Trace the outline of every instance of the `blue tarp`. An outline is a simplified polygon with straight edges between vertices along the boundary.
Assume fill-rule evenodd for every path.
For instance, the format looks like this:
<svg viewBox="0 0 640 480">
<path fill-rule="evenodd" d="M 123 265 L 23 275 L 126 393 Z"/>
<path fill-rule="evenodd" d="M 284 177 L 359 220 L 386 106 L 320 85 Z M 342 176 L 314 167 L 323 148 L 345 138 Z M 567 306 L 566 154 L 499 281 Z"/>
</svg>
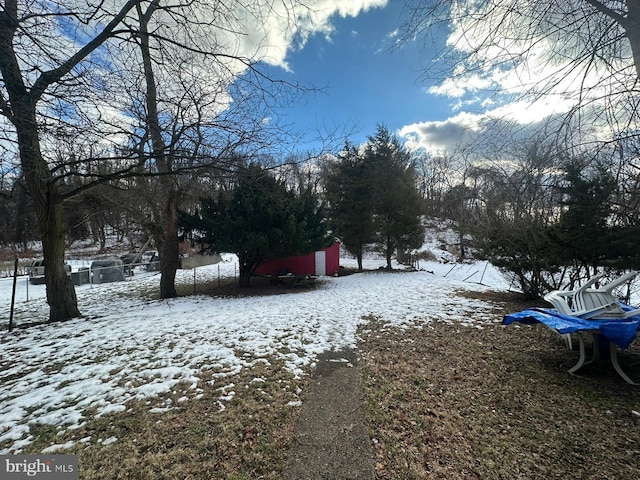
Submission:
<svg viewBox="0 0 640 480">
<path fill-rule="evenodd" d="M 588 320 L 570 316 L 562 315 L 554 309 L 538 308 L 533 308 L 507 315 L 503 319 L 502 324 L 506 325 L 516 322 L 527 324 L 531 324 L 542 323 L 555 330 L 560 334 L 574 333 L 580 331 L 596 331 L 612 341 L 620 348 L 625 349 L 632 343 L 636 336 L 640 325 L 640 317 L 632 317 L 628 319 Z"/>
</svg>

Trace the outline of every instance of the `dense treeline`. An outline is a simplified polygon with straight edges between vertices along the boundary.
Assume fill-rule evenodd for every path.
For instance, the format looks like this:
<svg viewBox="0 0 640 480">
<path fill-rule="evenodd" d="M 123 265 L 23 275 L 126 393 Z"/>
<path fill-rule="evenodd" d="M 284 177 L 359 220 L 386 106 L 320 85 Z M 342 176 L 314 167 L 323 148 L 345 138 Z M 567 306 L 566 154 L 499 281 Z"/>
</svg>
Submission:
<svg viewBox="0 0 640 480">
<path fill-rule="evenodd" d="M 251 163 L 239 157 L 223 182 L 219 174 L 209 177 L 199 174 L 198 188 L 180 204 L 184 213 L 181 231 L 200 232 L 199 240 L 211 250 L 237 252 L 244 266 L 241 284 L 247 284 L 251 273 L 260 263 L 276 256 L 286 256 L 320 248 L 336 237 L 361 263 L 363 253 L 374 249 L 384 255 L 390 268 L 392 257 L 419 248 L 423 235 L 420 219 L 422 215 L 453 220 L 460 237 L 460 259 L 472 256 L 487 260 L 513 274 L 516 284 L 533 297 L 560 286 L 572 286 L 601 269 L 620 270 L 640 267 L 640 248 L 636 239 L 640 229 L 640 186 L 639 143 L 628 139 L 592 154 L 574 153 L 534 139 L 508 151 L 499 148 L 495 158 L 472 161 L 454 156 L 435 158 L 410 152 L 382 125 L 366 144 L 357 148 L 348 142 L 341 151 L 306 163 L 294 158 Z M 106 229 L 118 233 L 120 240 L 145 239 L 145 192 L 137 181 L 120 185 L 122 194 L 114 201 L 110 189 L 94 189 L 67 207 L 68 241 L 90 238 L 97 244 L 104 245 Z M 27 191 L 18 183 L 1 195 L 2 243 L 25 246 L 38 235 Z"/>
<path fill-rule="evenodd" d="M 180 233 L 211 251 L 237 253 L 240 263 L 240 284 L 246 287 L 252 274 L 259 265 L 273 258 L 312 252 L 330 244 L 336 237 L 361 261 L 364 250 L 376 249 L 385 256 L 389 269 L 396 254 L 419 248 L 424 237 L 421 219 L 423 204 L 417 188 L 416 159 L 385 126 L 380 126 L 374 136 L 359 150 L 348 143 L 343 151 L 314 160 L 318 168 L 306 169 L 299 158 L 287 158 L 281 161 L 270 158 L 250 158 L 238 155 L 228 162 L 224 175 L 214 169 L 201 168 L 191 179 L 182 172 L 179 176 L 181 183 L 189 185 L 188 195 L 184 189 L 180 201 Z M 153 198 L 159 190 L 147 179 L 122 179 L 116 183 L 95 187 L 70 201 L 66 210 L 67 243 L 90 238 L 103 249 L 107 230 L 116 233 L 120 241 L 141 244 L 160 226 L 154 224 L 158 217 L 144 215 L 153 205 Z M 36 234 L 20 243 L 38 239 Z"/>
</svg>

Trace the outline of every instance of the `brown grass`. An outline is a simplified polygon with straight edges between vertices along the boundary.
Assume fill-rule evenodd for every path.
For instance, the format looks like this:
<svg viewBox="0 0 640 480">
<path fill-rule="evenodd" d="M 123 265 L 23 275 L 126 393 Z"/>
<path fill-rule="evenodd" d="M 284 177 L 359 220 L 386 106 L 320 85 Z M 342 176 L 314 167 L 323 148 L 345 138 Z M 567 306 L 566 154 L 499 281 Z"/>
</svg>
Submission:
<svg viewBox="0 0 640 480">
<path fill-rule="evenodd" d="M 74 441 L 75 445 L 63 453 L 78 455 L 79 475 L 83 480 L 100 480 L 129 479 L 136 480 L 177 479 L 202 480 L 223 479 L 227 480 L 278 479 L 283 469 L 287 451 L 293 436 L 293 427 L 299 414 L 299 408 L 288 404 L 298 399 L 297 389 L 306 385 L 305 380 L 294 379 L 284 368 L 282 362 L 272 359 L 267 363 L 260 360 L 236 375 L 215 380 L 213 386 L 214 372 L 209 372 L 198 386 L 203 390 L 201 398 L 178 402 L 183 393 L 180 388 L 174 389 L 175 393 L 147 402 L 130 402 L 125 412 L 88 420 L 80 429 L 66 431 L 63 435 L 57 435 L 54 427 L 31 428 L 38 439 L 22 453 L 35 453 L 50 445 Z M 221 386 L 232 384 L 235 395 L 229 402 L 218 402 Z M 155 405 L 166 406 L 169 397 L 176 408 L 162 413 L 153 413 L 149 410 Z M 112 437 L 118 440 L 109 445 L 102 445 L 103 441 Z"/>
<path fill-rule="evenodd" d="M 361 328 L 361 352 L 368 420 L 375 445 L 378 479 L 512 479 L 516 478 L 609 479 L 640 479 L 640 418 L 632 411 L 640 411 L 639 388 L 624 383 L 606 363 L 584 369 L 581 376 L 571 376 L 567 371 L 577 361 L 577 352 L 568 351 L 559 337 L 549 329 L 515 325 L 505 327 L 497 325 L 482 329 L 442 323 L 402 330 L 375 321 Z M 633 373 L 631 361 L 639 359 L 640 351 L 635 346 L 629 354 L 621 356 L 621 364 Z M 519 309 L 523 305 L 503 302 L 504 313 Z"/>
<path fill-rule="evenodd" d="M 194 295 L 194 294 L 225 298 L 237 298 L 259 296 L 287 294 L 312 290 L 321 287 L 323 283 L 322 279 L 308 285 L 289 286 L 281 284 L 268 277 L 253 277 L 249 286 L 239 287 L 237 279 L 225 277 L 219 280 L 213 279 L 202 281 L 198 281 L 195 286 L 192 284 L 177 284 L 176 289 L 178 296 L 183 297 Z M 155 300 L 159 299 L 159 290 L 157 286 L 142 289 L 138 289 L 127 294 L 133 296 L 146 298 L 150 300 Z"/>
<path fill-rule="evenodd" d="M 400 330 L 373 319 L 360 328 L 360 361 L 368 426 L 374 445 L 378 480 L 446 479 L 640 479 L 640 416 L 640 388 L 625 384 L 605 362 L 584 369 L 578 377 L 566 372 L 576 362 L 577 352 L 567 350 L 560 338 L 549 330 L 517 325 L 476 328 L 439 322 Z M 300 408 L 288 404 L 298 399 L 298 387 L 306 393 L 309 379 L 294 379 L 279 360 L 256 361 L 246 352 L 247 367 L 238 374 L 210 383 L 220 372 L 206 370 L 199 385 L 203 396 L 180 403 L 177 399 L 184 394 L 178 387 L 172 394 L 146 402 L 128 402 L 126 412 L 95 419 L 87 411 L 87 421 L 80 429 L 63 431 L 49 426 L 31 426 L 35 441 L 22 453 L 35 453 L 52 444 L 76 443 L 64 453 L 77 453 L 82 480 L 133 479 L 245 480 L 281 478 Z M 496 304 L 496 317 L 529 306 L 518 297 L 489 293 L 473 295 Z M 640 358 L 640 349 L 635 346 L 621 357 L 621 363 L 630 374 L 640 381 L 640 369 L 632 363 Z M 220 409 L 220 386 L 234 383 L 235 396 Z M 218 290 L 211 284 L 205 293 L 222 296 L 235 294 L 231 284 Z M 169 397 L 176 408 L 162 413 L 150 413 L 152 406 L 166 406 Z M 109 446 L 100 443 L 111 436 L 118 440 Z M 277 294 L 267 285 L 261 293 Z M 256 284 L 254 294 L 262 291 Z"/>
</svg>

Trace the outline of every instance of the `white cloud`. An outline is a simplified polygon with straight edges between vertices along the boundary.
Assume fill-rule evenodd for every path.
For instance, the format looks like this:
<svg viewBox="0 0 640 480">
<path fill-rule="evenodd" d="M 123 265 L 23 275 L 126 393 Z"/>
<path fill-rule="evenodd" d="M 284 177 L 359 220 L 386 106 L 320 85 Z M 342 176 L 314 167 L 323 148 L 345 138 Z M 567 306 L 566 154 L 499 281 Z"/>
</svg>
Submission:
<svg viewBox="0 0 640 480">
<path fill-rule="evenodd" d="M 627 95 L 636 77 L 627 42 L 618 42 L 619 51 L 610 51 L 597 42 L 599 36 L 613 39 L 615 34 L 584 0 L 569 0 L 562 2 L 518 2 L 514 0 L 491 0 L 487 1 L 464 0 L 451 3 L 450 32 L 446 42 L 455 63 L 445 79 L 428 90 L 429 94 L 451 98 L 454 116 L 442 122 L 425 122 L 406 126 L 400 130 L 402 135 L 424 147 L 450 147 L 469 139 L 469 135 L 489 127 L 491 119 L 502 128 L 509 123 L 517 128 L 547 120 L 565 114 L 580 105 L 589 107 L 583 109 L 584 116 L 602 111 Z M 616 108 L 610 109 L 621 124 L 627 113 Z M 473 104 L 481 109 L 475 113 L 463 112 Z M 585 62 L 574 61 L 581 52 L 585 52 Z M 537 11 L 543 3 L 546 11 Z"/>
<path fill-rule="evenodd" d="M 186 122 L 201 114 L 211 119 L 233 104 L 229 88 L 236 79 L 247 71 L 249 65 L 260 61 L 289 71 L 287 56 L 292 50 L 302 48 L 310 36 L 318 34 L 330 37 L 333 31 L 332 18 L 358 15 L 372 8 L 385 7 L 388 0 L 271 0 L 217 2 L 213 3 L 204 0 L 195 2 L 169 2 L 164 10 L 156 10 L 149 29 L 188 48 L 174 48 L 167 43 L 161 48 L 153 49 L 158 61 L 154 66 L 160 98 L 167 101 L 168 108 L 178 110 L 176 106 L 180 101 L 180 114 Z M 128 118 L 122 113 L 132 101 L 131 94 L 138 94 L 144 90 L 138 49 L 126 43 L 114 44 L 109 53 L 103 50 L 105 71 L 97 74 L 109 79 L 107 83 L 120 86 L 107 98 L 94 98 L 96 108 L 85 107 L 86 114 L 96 119 L 108 117 L 111 123 L 125 129 L 128 123 L 135 124 L 136 120 Z M 184 93 L 185 87 L 200 98 L 197 112 L 193 105 L 188 105 Z M 103 7 L 114 12 L 120 8 L 120 0 L 109 0 Z M 59 42 L 73 45 L 69 38 L 61 36 Z M 131 23 L 137 23 L 136 14 L 131 12 Z M 214 56 L 196 52 L 210 52 Z"/>
<path fill-rule="evenodd" d="M 548 96 L 535 102 L 522 100 L 510 102 L 502 106 L 495 108 L 487 113 L 493 118 L 499 118 L 508 121 L 512 121 L 516 124 L 525 125 L 540 122 L 550 116 L 558 114 L 567 113 L 574 106 L 574 102 L 564 97 Z"/>
<path fill-rule="evenodd" d="M 431 121 L 411 124 L 401 128 L 398 133 L 401 137 L 405 138 L 407 146 L 411 149 L 423 149 L 436 152 L 449 151 L 455 150 L 456 146 L 468 142 L 479 132 L 483 129 L 487 116 L 482 114 L 474 114 L 462 112 L 444 121 Z"/>
<path fill-rule="evenodd" d="M 454 152 L 458 147 L 474 143 L 480 145 L 492 138 L 491 145 L 509 138 L 514 140 L 523 137 L 523 132 L 528 131 L 528 127 L 542 125 L 546 122 L 563 115 L 572 107 L 572 103 L 567 100 L 547 98 L 540 102 L 520 101 L 514 101 L 480 113 L 459 112 L 443 121 L 429 121 L 416 123 L 404 126 L 398 132 L 399 136 L 405 139 L 407 147 L 415 150 L 420 149 L 431 152 Z"/>
<path fill-rule="evenodd" d="M 448 97 L 459 98 L 471 92 L 476 92 L 489 89 L 495 86 L 495 81 L 491 79 L 482 77 L 476 74 L 465 75 L 464 80 L 456 78 L 447 78 L 439 84 L 429 88 L 429 93 Z"/>
<path fill-rule="evenodd" d="M 317 34 L 324 35 L 329 40 L 334 30 L 330 19 L 336 15 L 343 17 L 355 17 L 372 8 L 380 8 L 386 6 L 388 0 L 313 0 L 305 2 L 290 0 L 284 2 L 270 0 L 261 2 L 261 6 L 249 12 L 244 8 L 241 14 L 243 27 L 246 32 L 254 32 L 249 35 L 244 35 L 239 37 L 242 43 L 240 51 L 247 56 L 287 70 L 289 67 L 286 61 L 287 54 L 293 49 L 300 49 L 304 47 L 308 38 Z"/>
</svg>

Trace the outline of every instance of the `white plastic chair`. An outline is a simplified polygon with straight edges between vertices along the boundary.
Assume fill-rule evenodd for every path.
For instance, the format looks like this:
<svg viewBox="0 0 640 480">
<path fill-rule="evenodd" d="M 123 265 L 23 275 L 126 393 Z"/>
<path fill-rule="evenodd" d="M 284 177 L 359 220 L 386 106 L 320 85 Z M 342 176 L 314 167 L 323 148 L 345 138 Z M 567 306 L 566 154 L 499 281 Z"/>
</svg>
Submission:
<svg viewBox="0 0 640 480">
<path fill-rule="evenodd" d="M 583 285 L 574 291 L 553 291 L 543 297 L 554 306 L 559 313 L 584 319 L 596 320 L 621 320 L 640 315 L 640 308 L 626 311 L 612 293 L 614 289 L 629 281 L 636 276 L 639 272 L 631 272 L 599 288 L 590 288 L 602 277 L 602 273 L 590 279 Z M 585 365 L 598 359 L 600 355 L 599 341 L 596 337 L 597 333 L 592 331 L 593 358 L 586 362 L 585 343 L 579 331 L 578 333 L 580 356 L 578 363 L 568 371 L 573 374 Z M 616 371 L 627 383 L 637 385 L 622 369 L 618 362 L 616 345 L 610 339 L 609 344 L 610 357 L 613 366 Z M 572 348 L 571 335 L 567 334 L 563 336 L 568 347 Z"/>
<path fill-rule="evenodd" d="M 584 319 L 622 319 L 640 315 L 640 309 L 625 312 L 621 307 L 620 302 L 613 296 L 612 291 L 619 286 L 634 278 L 638 272 L 631 272 L 597 289 L 589 288 L 601 278 L 602 274 L 594 276 L 576 290 L 555 290 L 544 296 L 545 300 L 552 304 L 559 313 Z M 566 333 L 563 337 L 568 348 L 572 349 L 571 335 Z"/>
<path fill-rule="evenodd" d="M 612 293 L 614 289 L 624 284 L 634 278 L 639 272 L 630 272 L 598 288 L 590 288 L 601 278 L 602 274 L 595 276 L 575 291 L 573 304 L 576 310 L 586 312 L 595 312 L 595 314 L 582 318 L 590 318 L 594 320 L 625 319 L 640 315 L 640 309 L 624 310 L 620 302 Z"/>
<path fill-rule="evenodd" d="M 558 312 L 564 315 L 575 316 L 570 304 L 571 304 L 575 293 L 575 291 L 567 291 L 555 290 L 544 296 L 544 299 L 553 305 Z M 561 334 L 568 349 L 573 349 L 571 334 Z"/>
</svg>

